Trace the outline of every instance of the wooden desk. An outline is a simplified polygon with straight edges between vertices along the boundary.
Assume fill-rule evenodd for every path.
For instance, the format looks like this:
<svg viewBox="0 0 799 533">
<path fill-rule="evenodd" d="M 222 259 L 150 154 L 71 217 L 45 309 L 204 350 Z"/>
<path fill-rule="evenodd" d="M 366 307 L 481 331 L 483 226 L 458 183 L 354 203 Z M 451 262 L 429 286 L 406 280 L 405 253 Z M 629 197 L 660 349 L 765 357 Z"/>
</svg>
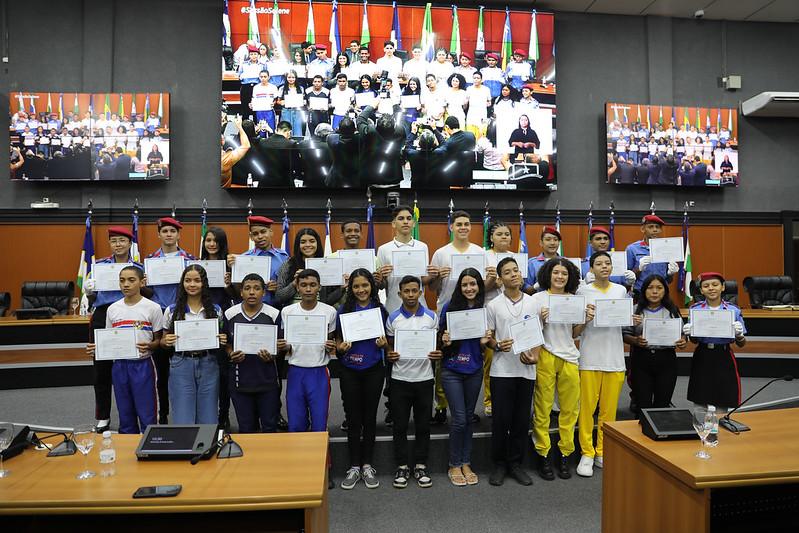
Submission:
<svg viewBox="0 0 799 533">
<path fill-rule="evenodd" d="M 729 506 L 741 501 L 742 506 L 749 505 L 745 500 L 753 490 L 757 491 L 761 500 L 766 499 L 772 490 L 787 492 L 796 500 L 799 496 L 799 437 L 799 408 L 737 414 L 733 416 L 753 429 L 738 436 L 721 429 L 719 447 L 710 450 L 711 459 L 704 461 L 693 456 L 700 446 L 699 440 L 679 441 L 654 441 L 643 435 L 637 421 L 613 422 L 604 425 L 604 449 L 602 531 L 615 533 L 652 531 L 675 532 L 731 531 L 730 526 L 720 527 L 724 512 L 714 507 L 724 502 Z M 748 515 L 743 511 L 735 521 L 743 528 Z M 791 516 L 796 520 L 796 508 Z"/>
<path fill-rule="evenodd" d="M 163 523 L 164 515 L 173 515 L 184 532 L 207 531 L 210 524 L 221 520 L 230 527 L 228 531 L 248 531 L 247 524 L 260 524 L 260 528 L 269 527 L 273 511 L 293 510 L 295 519 L 299 510 L 299 526 L 310 532 L 328 532 L 326 461 L 328 433 L 286 433 L 234 435 L 245 452 L 241 458 L 219 460 L 214 458 L 192 466 L 188 461 L 138 461 L 134 454 L 140 435 L 114 435 L 117 456 L 116 475 L 109 478 L 96 477 L 88 480 L 76 480 L 75 475 L 83 469 L 83 455 L 47 458 L 44 453 L 30 449 L 4 463 L 13 475 L 0 481 L 0 515 L 22 515 L 16 521 L 29 528 L 31 523 L 40 523 L 53 515 L 49 522 L 82 524 L 96 515 L 125 515 L 125 519 L 108 522 L 116 533 L 120 528 L 141 530 L 142 524 Z M 182 484 L 184 489 L 176 498 L 131 499 L 132 494 L 139 486 Z M 99 436 L 95 448 L 88 457 L 92 470 L 99 471 L 98 449 L 101 441 Z M 8 523 L 12 517 L 4 516 L 1 522 Z M 243 528 L 238 528 L 240 518 L 244 518 Z"/>
</svg>

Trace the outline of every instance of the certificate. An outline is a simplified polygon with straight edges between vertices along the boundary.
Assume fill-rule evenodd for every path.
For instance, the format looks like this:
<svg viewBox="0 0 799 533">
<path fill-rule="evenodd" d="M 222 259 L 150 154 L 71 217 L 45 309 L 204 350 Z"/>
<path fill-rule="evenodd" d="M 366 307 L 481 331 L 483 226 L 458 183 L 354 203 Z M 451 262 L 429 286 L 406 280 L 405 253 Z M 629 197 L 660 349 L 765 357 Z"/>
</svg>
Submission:
<svg viewBox="0 0 799 533">
<path fill-rule="evenodd" d="M 378 308 L 361 311 L 340 314 L 339 317 L 344 341 L 350 343 L 363 340 L 376 339 L 385 335 L 384 325 L 382 311 Z"/>
<path fill-rule="evenodd" d="M 528 264 L 529 258 L 527 254 L 523 253 L 517 253 L 505 252 L 503 253 L 497 253 L 497 264 L 506 257 L 511 257 L 515 259 L 519 269 L 521 277 L 525 280 L 528 275 Z"/>
<path fill-rule="evenodd" d="M 392 277 L 402 277 L 408 275 L 419 277 L 426 276 L 427 272 L 428 259 L 426 251 L 422 249 L 417 249 L 413 250 L 396 250 L 392 251 L 392 264 L 393 268 Z"/>
<path fill-rule="evenodd" d="M 485 335 L 488 329 L 486 312 L 485 308 L 479 308 L 460 311 L 447 312 L 446 316 L 447 330 L 452 341 L 481 338 Z"/>
<path fill-rule="evenodd" d="M 633 325 L 632 317 L 633 313 L 633 302 L 631 298 L 621 298 L 619 299 L 598 299 L 594 302 L 595 306 L 595 310 L 594 327 L 623 327 Z"/>
<path fill-rule="evenodd" d="M 400 106 L 403 108 L 411 108 L 415 109 L 421 105 L 420 100 L 420 95 L 402 95 L 400 98 Z"/>
<path fill-rule="evenodd" d="M 94 331 L 95 345 L 95 360 L 101 360 L 128 359 L 138 359 L 140 355 L 136 345 L 136 330 L 133 328 L 110 328 L 106 329 L 98 329 Z"/>
<path fill-rule="evenodd" d="M 477 270 L 483 279 L 485 279 L 485 253 L 464 253 L 462 254 L 453 254 L 450 259 L 450 264 L 451 270 L 449 275 L 451 279 L 457 279 L 460 274 L 467 268 L 473 268 Z"/>
<path fill-rule="evenodd" d="M 122 269 L 128 266 L 132 266 L 132 263 L 98 263 L 93 266 L 91 275 L 95 282 L 95 291 L 120 291 L 119 273 Z"/>
<path fill-rule="evenodd" d="M 315 270 L 319 273 L 320 279 L 321 286 L 341 286 L 344 282 L 343 260 L 340 258 L 306 258 L 306 268 Z"/>
<path fill-rule="evenodd" d="M 585 297 L 581 295 L 563 295 L 549 294 L 549 313 L 547 321 L 553 324 L 581 324 L 585 323 L 585 316 L 586 308 Z"/>
<path fill-rule="evenodd" d="M 356 93 L 355 98 L 356 106 L 361 108 L 370 105 L 374 105 L 375 97 L 374 93 L 368 92 L 364 92 L 360 93 Z"/>
<path fill-rule="evenodd" d="M 319 97 L 309 96 L 308 98 L 309 108 L 314 111 L 327 111 L 329 106 L 329 102 L 328 98 L 324 97 Z"/>
<path fill-rule="evenodd" d="M 651 261 L 653 263 L 659 263 L 680 262 L 684 261 L 683 237 L 671 237 L 669 238 L 664 238 L 650 239 L 649 242 Z"/>
<path fill-rule="evenodd" d="M 208 277 L 209 287 L 225 287 L 226 260 L 193 260 L 187 262 L 188 265 L 197 264 L 204 268 Z"/>
<path fill-rule="evenodd" d="M 189 320 L 180 320 L 174 322 L 174 331 L 177 336 L 175 348 L 175 352 L 211 350 L 219 348 L 219 320 L 215 318 L 211 319 Z"/>
<path fill-rule="evenodd" d="M 544 339 L 541 324 L 538 315 L 532 317 L 510 325 L 509 330 L 510 336 L 513 340 L 513 345 L 512 350 L 514 354 L 518 354 L 544 344 Z"/>
<path fill-rule="evenodd" d="M 611 276 L 623 276 L 627 269 L 627 259 L 626 252 L 622 251 L 613 251 L 609 252 L 612 262 L 612 269 Z"/>
<path fill-rule="evenodd" d="M 682 335 L 683 322 L 681 318 L 660 319 L 652 318 L 645 318 L 643 322 L 643 337 L 650 346 L 673 346 L 681 339 Z"/>
<path fill-rule="evenodd" d="M 294 92 L 286 92 L 284 99 L 284 107 L 289 108 L 298 108 L 303 106 L 303 97 L 301 94 Z"/>
<path fill-rule="evenodd" d="M 260 350 L 266 350 L 272 355 L 277 354 L 277 326 L 269 324 L 234 323 L 234 342 L 233 351 L 240 351 L 245 354 L 258 354 Z"/>
<path fill-rule="evenodd" d="M 396 330 L 394 338 L 394 351 L 400 354 L 400 359 L 427 359 L 430 352 L 436 351 L 436 343 L 437 331 L 433 329 L 428 329 L 424 330 Z"/>
<path fill-rule="evenodd" d="M 286 316 L 285 328 L 286 340 L 289 344 L 296 345 L 305 344 L 320 345 L 324 345 L 328 338 L 328 325 L 327 316 L 322 314 L 314 314 L 304 315 L 290 315 Z"/>
<path fill-rule="evenodd" d="M 692 309 L 690 312 L 691 332 L 691 336 L 697 337 L 735 339 L 733 323 L 734 317 L 733 311 L 728 309 Z"/>
<path fill-rule="evenodd" d="M 185 261 L 183 257 L 178 256 L 168 257 L 146 258 L 144 263 L 148 286 L 158 285 L 178 284 L 185 268 Z"/>
<path fill-rule="evenodd" d="M 268 283 L 271 278 L 271 257 L 267 256 L 241 255 L 237 255 L 232 267 L 231 279 L 232 283 L 241 283 L 243 279 L 247 274 L 254 273 L 258 274 Z"/>
<path fill-rule="evenodd" d="M 364 269 L 371 273 L 375 271 L 375 253 L 373 249 L 347 249 L 345 250 L 339 250 L 338 255 L 343 261 L 343 270 L 345 274 L 350 274 L 357 269 Z"/>
</svg>

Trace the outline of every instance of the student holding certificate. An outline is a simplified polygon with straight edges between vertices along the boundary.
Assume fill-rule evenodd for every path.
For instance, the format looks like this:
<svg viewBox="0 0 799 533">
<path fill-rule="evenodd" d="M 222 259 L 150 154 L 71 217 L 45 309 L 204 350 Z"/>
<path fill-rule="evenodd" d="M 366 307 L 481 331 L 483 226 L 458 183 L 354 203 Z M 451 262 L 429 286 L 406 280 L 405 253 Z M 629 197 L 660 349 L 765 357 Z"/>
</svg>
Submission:
<svg viewBox="0 0 799 533">
<path fill-rule="evenodd" d="M 700 288 L 705 300 L 691 306 L 690 310 L 729 310 L 732 314 L 732 337 L 690 337 L 691 342 L 697 345 L 693 356 L 687 396 L 688 400 L 700 405 L 715 405 L 719 412 L 739 406 L 740 400 L 740 378 L 734 353 L 731 348 L 733 341 L 737 347 L 743 347 L 746 343 L 746 329 L 740 309 L 731 303 L 722 300 L 725 283 L 723 276 L 716 272 L 707 272 L 699 275 Z M 684 333 L 690 335 L 693 329 L 690 322 L 684 326 Z"/>
<path fill-rule="evenodd" d="M 580 446 L 582 455 L 576 471 L 579 476 L 592 477 L 594 467 L 603 468 L 603 423 L 615 420 L 618 401 L 625 377 L 625 369 L 624 350 L 621 327 L 597 327 L 595 317 L 586 324 L 581 337 L 579 365 L 580 373 L 580 409 L 578 417 Z M 579 288 L 576 294 L 585 296 L 589 308 L 595 311 L 595 300 L 600 299 L 618 299 L 627 298 L 627 290 L 622 286 L 608 281 L 612 270 L 612 261 L 608 252 L 595 252 L 589 259 L 591 271 L 595 277 L 595 281 Z M 598 404 L 599 408 L 597 438 L 596 448 L 593 443 L 593 416 Z"/>
<path fill-rule="evenodd" d="M 578 364 L 580 353 L 573 340 L 584 331 L 585 323 L 557 323 L 548 321 L 551 307 L 550 296 L 575 295 L 580 283 L 580 273 L 574 264 L 566 258 L 559 257 L 548 260 L 539 271 L 538 280 L 541 290 L 532 296 L 544 323 L 544 345 L 540 351 L 536 371 L 537 381 L 534 392 L 534 409 L 533 428 L 535 447 L 539 458 L 538 467 L 539 475 L 546 480 L 555 480 L 555 475 L 549 455 L 550 447 L 549 425 L 556 389 L 560 406 L 558 417 L 560 458 L 557 463 L 557 474 L 562 480 L 571 478 L 569 459 L 574 450 L 574 431 L 579 412 L 580 390 L 580 377 Z M 586 321 L 593 320 L 593 309 L 586 307 L 585 312 Z"/>
<path fill-rule="evenodd" d="M 481 275 L 476 269 L 468 268 L 459 274 L 451 300 L 444 305 L 441 311 L 439 327 L 443 354 L 441 380 L 452 414 L 450 424 L 449 480 L 456 486 L 474 485 L 478 483 L 478 477 L 471 468 L 472 430 L 472 416 L 481 389 L 483 361 L 483 352 L 493 332 L 487 330 L 486 316 L 484 308 L 485 288 Z M 465 311 L 475 311 L 457 322 L 454 317 Z M 462 328 L 474 332 L 467 338 L 463 337 Z M 461 340 L 450 340 L 454 337 Z"/>
<path fill-rule="evenodd" d="M 277 273 L 277 287 L 274 302 L 279 308 L 301 300 L 296 283 L 296 274 L 305 269 L 305 258 L 323 258 L 323 251 L 318 233 L 313 228 L 301 228 L 295 235 L 293 246 L 293 256 L 283 263 Z"/>
<path fill-rule="evenodd" d="M 589 231 L 589 243 L 591 247 L 591 253 L 599 251 L 609 251 L 610 247 L 610 233 L 607 228 L 600 226 L 593 226 Z M 628 268 L 624 271 L 623 275 L 611 276 L 609 281 L 629 288 L 636 282 L 636 276 L 634 272 Z M 589 258 L 589 257 L 584 258 L 581 263 L 581 274 L 586 283 L 591 283 L 594 279 L 593 274 L 590 273 Z"/>
<path fill-rule="evenodd" d="M 658 216 L 651 214 L 643 217 L 641 223 L 641 230 L 644 238 L 627 246 L 626 251 L 628 269 L 632 270 L 637 276 L 633 289 L 634 298 L 638 298 L 644 280 L 650 275 L 657 274 L 668 280 L 679 270 L 677 263 L 651 263 L 649 240 L 661 236 L 665 222 Z"/>
<path fill-rule="evenodd" d="M 670 298 L 668 283 L 662 276 L 652 275 L 645 280 L 641 287 L 641 296 L 635 310 L 635 314 L 641 317 L 641 324 L 624 328 L 623 333 L 624 342 L 630 345 L 630 372 L 635 378 L 632 382 L 633 393 L 639 409 L 655 407 L 660 408 L 669 407 L 677 379 L 677 358 L 675 348 L 684 349 L 688 343 L 682 335 L 682 320 L 679 310 Z M 675 339 L 671 342 L 665 338 L 660 342 L 651 342 L 645 336 L 651 326 L 645 322 L 650 319 L 649 324 L 661 324 L 658 333 L 666 334 L 665 326 L 674 327 Z"/>
<path fill-rule="evenodd" d="M 542 252 L 538 256 L 530 258 L 528 262 L 528 273 L 524 289 L 527 294 L 532 294 L 538 290 L 537 281 L 537 273 L 544 263 L 550 259 L 559 256 L 558 250 L 560 249 L 562 239 L 560 233 L 556 227 L 552 226 L 544 226 L 541 233 L 540 244 Z"/>
<path fill-rule="evenodd" d="M 157 419 L 156 388 L 156 374 L 151 355 L 160 342 L 163 316 L 159 305 L 141 295 L 141 289 L 144 284 L 144 272 L 140 267 L 130 266 L 122 269 L 119 276 L 120 288 L 124 298 L 108 306 L 105 328 L 135 328 L 136 347 L 140 356 L 138 359 L 115 359 L 112 366 L 112 382 L 120 421 L 119 432 L 132 434 L 139 433 L 149 425 L 155 424 Z M 96 345 L 91 342 L 87 347 L 87 354 L 94 355 Z"/>
<path fill-rule="evenodd" d="M 511 326 L 538 315 L 538 311 L 531 297 L 521 291 L 523 281 L 516 260 L 510 256 L 501 260 L 497 266 L 498 277 L 504 287 L 503 295 L 491 301 L 487 306 L 488 329 L 495 333 L 487 345 L 495 351 L 490 372 L 493 409 L 491 446 L 494 465 L 488 483 L 497 486 L 502 485 L 508 474 L 523 486 L 532 485 L 532 480 L 522 467 L 531 415 L 533 391 L 536 374 L 535 365 L 540 350 L 536 347 L 518 354 L 514 353 L 514 340 L 510 335 Z"/>
<path fill-rule="evenodd" d="M 249 228 L 249 237 L 254 244 L 254 248 L 246 251 L 241 255 L 267 256 L 271 257 L 270 278 L 267 282 L 263 303 L 271 304 L 275 304 L 275 292 L 277 289 L 277 273 L 282 264 L 288 260 L 288 254 L 281 248 L 274 247 L 272 243 L 273 229 L 272 231 L 273 220 L 262 216 L 249 216 L 247 220 Z M 229 254 L 227 258 L 228 266 L 232 266 L 235 261 L 235 255 Z"/>
<path fill-rule="evenodd" d="M 172 422 L 176 424 L 218 424 L 219 369 L 216 349 L 210 348 L 191 351 L 175 351 L 170 358 L 169 390 L 172 412 Z M 166 308 L 164 315 L 164 326 L 167 332 L 161 339 L 161 346 L 166 349 L 173 349 L 179 341 L 176 322 L 209 319 L 217 320 L 217 331 L 221 329 L 222 311 L 220 307 L 213 303 L 205 269 L 197 264 L 192 264 L 184 270 L 175 303 Z M 227 337 L 225 333 L 217 333 L 218 345 L 225 346 Z"/>
<path fill-rule="evenodd" d="M 376 431 L 376 419 L 385 373 L 383 361 L 387 341 L 385 335 L 366 339 L 351 341 L 344 339 L 350 332 L 342 328 L 342 316 L 372 310 L 379 315 L 381 329 L 388 316 L 378 297 L 378 289 L 370 271 L 356 268 L 349 277 L 344 304 L 338 309 L 338 326 L 336 334 L 337 356 L 341 364 L 340 384 L 347 420 L 347 437 L 350 466 L 340 487 L 352 490 L 361 478 L 368 489 L 380 486 L 372 466 Z"/>
<path fill-rule="evenodd" d="M 238 422 L 238 433 L 252 433 L 256 432 L 273 433 L 277 431 L 280 408 L 281 385 L 277 365 L 277 355 L 286 349 L 285 339 L 278 339 L 276 343 L 277 353 L 273 353 L 266 343 L 257 345 L 251 350 L 235 350 L 236 344 L 252 344 L 248 342 L 238 343 L 235 336 L 238 324 L 240 335 L 250 337 L 257 334 L 251 330 L 253 326 L 275 327 L 279 316 L 278 310 L 262 302 L 266 286 L 265 282 L 260 275 L 252 273 L 245 276 L 241 285 L 241 293 L 242 303 L 229 308 L 225 313 L 226 332 L 230 340 L 225 347 L 229 361 L 228 386 Z"/>
</svg>

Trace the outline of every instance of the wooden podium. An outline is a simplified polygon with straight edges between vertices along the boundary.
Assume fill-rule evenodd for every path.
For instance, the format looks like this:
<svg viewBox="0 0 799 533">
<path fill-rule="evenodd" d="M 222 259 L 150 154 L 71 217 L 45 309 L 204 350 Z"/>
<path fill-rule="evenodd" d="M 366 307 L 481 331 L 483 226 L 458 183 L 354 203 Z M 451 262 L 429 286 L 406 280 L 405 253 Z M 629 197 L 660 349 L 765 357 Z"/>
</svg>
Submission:
<svg viewBox="0 0 799 533">
<path fill-rule="evenodd" d="M 74 478 L 84 467 L 84 457 L 78 453 L 74 456 L 47 458 L 46 451 L 28 450 L 4 463 L 12 476 L 0 480 L 0 524 L 19 526 L 14 531 L 43 531 L 64 526 L 69 530 L 90 527 L 107 527 L 115 533 L 123 531 L 163 531 L 168 529 L 180 533 L 207 531 L 289 531 L 328 532 L 327 480 L 326 475 L 327 433 L 250 434 L 233 435 L 244 451 L 243 458 L 211 459 L 192 465 L 187 461 L 138 461 L 134 454 L 140 435 L 113 435 L 117 456 L 115 477 L 100 478 L 98 451 L 102 438 L 98 435 L 95 447 L 88 456 L 90 468 L 99 474 L 85 481 Z M 182 484 L 183 488 L 179 496 L 168 498 L 133 499 L 132 494 L 139 486 Z"/>
<path fill-rule="evenodd" d="M 607 533 L 638 532 L 670 532 L 691 533 L 715 531 L 793 531 L 799 521 L 799 408 L 745 413 L 737 413 L 732 417 L 750 426 L 751 431 L 736 435 L 721 429 L 719 446 L 708 450 L 712 457 L 707 461 L 694 457 L 700 446 L 700 440 L 676 441 L 654 441 L 643 435 L 637 421 L 612 422 L 604 425 L 604 449 L 602 531 Z M 793 524 L 792 528 L 782 529 L 788 524 Z"/>
</svg>

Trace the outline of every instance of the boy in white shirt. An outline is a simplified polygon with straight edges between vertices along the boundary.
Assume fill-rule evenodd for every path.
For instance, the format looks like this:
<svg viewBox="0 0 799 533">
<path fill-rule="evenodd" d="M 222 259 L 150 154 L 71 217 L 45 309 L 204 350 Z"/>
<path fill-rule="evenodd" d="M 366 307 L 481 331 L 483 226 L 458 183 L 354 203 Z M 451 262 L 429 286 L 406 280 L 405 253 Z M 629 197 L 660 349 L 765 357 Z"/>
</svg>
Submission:
<svg viewBox="0 0 799 533">
<path fill-rule="evenodd" d="M 485 122 L 488 116 L 488 109 L 491 105 L 491 92 L 483 83 L 483 75 L 478 71 L 474 71 L 471 77 L 473 84 L 466 89 L 466 100 L 468 104 L 468 111 L 466 115 L 466 125 L 465 130 L 473 133 L 477 140 L 485 134 Z"/>
<path fill-rule="evenodd" d="M 397 81 L 398 77 L 402 70 L 402 60 L 394 55 L 395 46 L 393 41 L 388 40 L 384 42 L 384 51 L 385 55 L 377 60 L 376 64 L 378 72 L 387 71 L 388 73 L 388 78 Z"/>
<path fill-rule="evenodd" d="M 252 99 L 249 106 L 255 115 L 254 123 L 259 124 L 263 121 L 269 127 L 268 131 L 273 132 L 275 128 L 276 124 L 274 108 L 274 101 L 278 94 L 278 88 L 270 82 L 270 73 L 263 69 L 259 74 L 259 84 L 255 85 L 252 90 Z"/>
<path fill-rule="evenodd" d="M 355 91 L 347 85 L 347 75 L 343 73 L 339 73 L 336 77 L 336 87 L 330 91 L 330 104 L 332 107 L 333 116 L 332 117 L 332 128 L 337 131 L 339 123 L 347 116 L 352 107 Z"/>
</svg>

